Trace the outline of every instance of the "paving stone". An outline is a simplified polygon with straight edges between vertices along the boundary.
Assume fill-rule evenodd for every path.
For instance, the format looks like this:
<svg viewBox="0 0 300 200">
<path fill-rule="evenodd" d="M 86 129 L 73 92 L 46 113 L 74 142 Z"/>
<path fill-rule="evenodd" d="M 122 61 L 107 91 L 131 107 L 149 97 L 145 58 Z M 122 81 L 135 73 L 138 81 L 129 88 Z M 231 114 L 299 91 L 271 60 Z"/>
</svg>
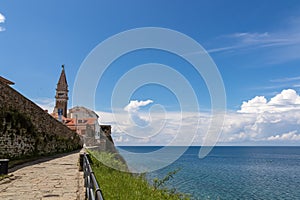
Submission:
<svg viewBox="0 0 300 200">
<path fill-rule="evenodd" d="M 7 200 L 13 199 L 14 200 L 34 199 L 51 200 L 59 199 L 60 200 L 64 199 L 73 200 L 84 200 L 83 173 L 78 171 L 77 161 L 78 163 L 79 153 L 74 153 L 58 158 L 54 159 L 44 162 L 25 167 L 13 172 L 13 178 L 8 181 L 4 180 L 0 182 L 0 199 Z"/>
</svg>

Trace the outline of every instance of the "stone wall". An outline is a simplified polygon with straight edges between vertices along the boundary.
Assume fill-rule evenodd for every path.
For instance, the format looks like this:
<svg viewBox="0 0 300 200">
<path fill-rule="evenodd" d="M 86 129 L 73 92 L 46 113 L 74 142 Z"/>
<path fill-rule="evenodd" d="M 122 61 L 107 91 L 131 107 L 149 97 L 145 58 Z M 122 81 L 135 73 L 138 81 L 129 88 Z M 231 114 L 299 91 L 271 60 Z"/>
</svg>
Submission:
<svg viewBox="0 0 300 200">
<path fill-rule="evenodd" d="M 9 86 L 0 81 L 0 158 L 5 158 L 16 159 L 26 157 L 31 157 L 39 155 L 44 155 L 53 154 L 61 152 L 71 151 L 76 149 L 81 148 L 82 144 L 79 136 L 74 132 L 60 122 L 55 119 L 50 115 L 38 106 L 15 90 Z"/>
<path fill-rule="evenodd" d="M 105 149 L 110 152 L 117 152 L 117 150 L 115 148 L 113 140 L 111 136 L 111 125 L 100 125 L 101 129 L 101 133 L 102 133 L 106 141 L 105 144 Z"/>
</svg>

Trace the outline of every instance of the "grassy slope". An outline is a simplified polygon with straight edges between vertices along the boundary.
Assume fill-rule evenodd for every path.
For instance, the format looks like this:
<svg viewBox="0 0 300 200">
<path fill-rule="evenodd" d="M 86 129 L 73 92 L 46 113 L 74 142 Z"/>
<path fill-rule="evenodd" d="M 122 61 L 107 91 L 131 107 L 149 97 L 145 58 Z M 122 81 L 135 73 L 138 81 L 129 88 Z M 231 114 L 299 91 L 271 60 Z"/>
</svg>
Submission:
<svg viewBox="0 0 300 200">
<path fill-rule="evenodd" d="M 131 200 L 154 200 L 165 199 L 169 200 L 188 199 L 188 198 L 181 194 L 177 193 L 173 194 L 164 189 L 154 189 L 146 180 L 143 176 L 137 176 L 130 173 L 123 172 L 108 167 L 104 165 L 95 158 L 96 157 L 105 162 L 112 162 L 112 165 L 116 167 L 122 167 L 126 168 L 122 163 L 113 158 L 112 154 L 103 153 L 91 152 L 95 156 L 91 156 L 92 162 L 92 167 L 95 174 L 100 187 L 106 200 L 124 200 L 122 199 Z"/>
</svg>

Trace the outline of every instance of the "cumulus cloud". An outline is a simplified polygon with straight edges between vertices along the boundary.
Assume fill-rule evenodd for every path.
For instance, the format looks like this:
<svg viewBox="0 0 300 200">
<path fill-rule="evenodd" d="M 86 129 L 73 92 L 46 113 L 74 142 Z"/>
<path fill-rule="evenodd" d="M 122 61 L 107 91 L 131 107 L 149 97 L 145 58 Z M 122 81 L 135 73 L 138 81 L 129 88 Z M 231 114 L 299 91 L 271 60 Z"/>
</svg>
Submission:
<svg viewBox="0 0 300 200">
<path fill-rule="evenodd" d="M 131 113 L 133 112 L 137 112 L 140 108 L 141 107 L 145 106 L 149 104 L 153 103 L 153 100 L 140 101 L 136 100 L 132 100 L 124 109 L 126 111 Z"/>
<path fill-rule="evenodd" d="M 0 23 L 4 23 L 6 19 L 5 16 L 0 13 Z M 0 32 L 3 31 L 5 31 L 5 28 L 0 26 Z"/>
<path fill-rule="evenodd" d="M 287 133 L 285 133 L 281 135 L 271 136 L 267 138 L 267 140 L 274 141 L 285 141 L 287 140 L 300 141 L 300 134 L 297 134 L 297 130 L 293 130 L 295 131 L 291 131 Z"/>
<path fill-rule="evenodd" d="M 124 109 L 126 111 L 127 111 L 133 121 L 134 122 L 139 126 L 144 127 L 148 125 L 149 121 L 150 120 L 146 117 L 141 117 L 141 116 L 138 111 L 140 110 L 140 108 L 148 105 L 154 102 L 152 100 L 140 101 L 136 100 L 132 100 Z"/>
<path fill-rule="evenodd" d="M 242 103 L 239 110 L 227 112 L 222 132 L 218 142 L 219 145 L 276 145 L 280 144 L 289 145 L 300 145 L 300 97 L 295 90 L 290 89 L 286 89 L 275 95 L 269 99 L 263 96 L 257 96 L 249 100 Z M 99 112 L 102 124 L 112 124 L 113 137 L 117 145 L 169 145 L 179 135 L 183 135 L 188 139 L 193 139 L 193 145 L 202 145 L 203 140 L 208 130 L 212 117 L 210 113 L 182 112 L 157 112 L 151 113 L 151 123 L 148 127 L 136 128 L 137 124 L 132 123 L 132 121 L 128 121 L 128 113 L 136 113 L 142 119 L 149 119 L 149 112 L 138 112 L 140 107 L 153 103 L 152 99 L 145 101 L 132 101 L 124 108 L 127 112 L 122 114 L 114 113 L 107 113 Z M 113 115 L 118 115 L 118 122 L 114 121 Z M 185 141 L 182 141 L 181 146 L 189 143 Z"/>
<path fill-rule="evenodd" d="M 237 112 L 244 113 L 253 113 L 274 112 L 283 112 L 291 110 L 300 109 L 300 97 L 296 92 L 295 90 L 291 89 L 286 89 L 281 92 L 281 93 L 276 95 L 268 101 L 267 100 L 264 96 L 257 96 L 252 99 L 248 101 L 244 101 L 242 105 L 240 110 Z"/>
<path fill-rule="evenodd" d="M 291 108 L 290 106 L 296 106 L 296 107 L 300 106 L 300 97 L 296 92 L 295 90 L 291 89 L 286 89 L 288 90 L 284 90 L 279 94 L 274 97 L 270 100 L 269 104 L 275 106 L 281 106 Z"/>
<path fill-rule="evenodd" d="M 256 96 L 256 97 L 246 102 L 245 101 L 242 103 L 241 110 L 240 110 L 237 112 L 244 113 L 260 113 L 265 111 L 266 109 L 267 99 L 263 96 Z"/>
<path fill-rule="evenodd" d="M 0 23 L 4 23 L 6 18 L 5 17 L 5 16 L 0 13 Z"/>
<path fill-rule="evenodd" d="M 238 143 L 249 142 L 254 144 L 267 141 L 271 142 L 280 140 L 289 141 L 292 143 L 296 142 L 298 137 L 297 132 L 300 132 L 300 97 L 295 90 L 290 89 L 286 89 L 269 100 L 262 96 L 257 96 L 250 100 L 243 102 L 241 106 L 241 109 L 236 112 L 230 113 L 225 124 L 221 142 L 234 142 Z"/>
</svg>

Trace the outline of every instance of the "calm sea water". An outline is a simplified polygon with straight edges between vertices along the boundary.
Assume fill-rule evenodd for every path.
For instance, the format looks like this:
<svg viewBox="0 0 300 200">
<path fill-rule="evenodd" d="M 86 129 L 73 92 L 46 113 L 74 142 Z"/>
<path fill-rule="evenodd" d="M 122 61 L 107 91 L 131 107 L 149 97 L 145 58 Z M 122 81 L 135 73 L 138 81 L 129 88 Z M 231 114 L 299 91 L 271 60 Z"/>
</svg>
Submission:
<svg viewBox="0 0 300 200">
<path fill-rule="evenodd" d="M 176 169 L 181 168 L 181 170 L 175 175 L 173 179 L 167 182 L 166 186 L 170 188 L 176 188 L 178 191 L 191 194 L 194 199 L 219 199 L 223 200 L 244 199 L 283 199 L 300 200 L 300 147 L 214 147 L 208 156 L 203 159 L 198 159 L 198 154 L 200 147 L 190 147 L 178 160 L 167 167 L 147 174 L 149 181 L 156 177 L 163 178 L 167 173 Z M 158 147 L 122 147 L 125 151 L 140 152 L 150 152 L 158 149 Z"/>
</svg>

